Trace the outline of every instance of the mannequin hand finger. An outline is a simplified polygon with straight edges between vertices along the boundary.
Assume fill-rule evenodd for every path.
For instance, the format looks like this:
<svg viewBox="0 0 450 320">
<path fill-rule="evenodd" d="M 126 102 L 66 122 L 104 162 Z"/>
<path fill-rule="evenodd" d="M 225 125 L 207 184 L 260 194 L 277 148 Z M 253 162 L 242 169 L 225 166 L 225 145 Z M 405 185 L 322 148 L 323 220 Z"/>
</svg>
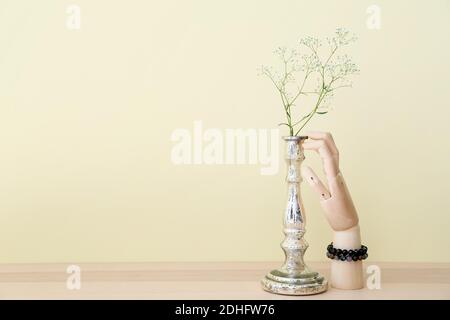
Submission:
<svg viewBox="0 0 450 320">
<path fill-rule="evenodd" d="M 307 166 L 303 166 L 301 171 L 303 179 L 306 180 L 313 189 L 317 193 L 320 195 L 321 200 L 325 200 L 330 198 L 330 194 L 322 182 L 311 168 Z"/>
<path fill-rule="evenodd" d="M 334 155 L 333 154 L 325 140 L 315 140 L 308 137 L 308 139 L 304 140 L 303 144 L 302 145 L 305 150 L 313 150 L 319 153 L 319 155 L 323 158 L 330 158 Z"/>
<path fill-rule="evenodd" d="M 317 152 L 320 156 L 323 162 L 323 168 L 326 175 L 328 179 L 333 178 L 339 173 L 339 168 L 337 156 L 333 154 L 325 140 L 316 140 L 306 139 L 302 145 L 304 150 L 312 150 Z"/>
<path fill-rule="evenodd" d="M 338 155 L 338 150 L 336 146 L 333 138 L 331 134 L 331 133 L 326 132 L 314 131 L 308 131 L 307 134 L 308 138 L 315 140 L 324 140 L 328 146 L 328 147 L 333 155 Z"/>
</svg>

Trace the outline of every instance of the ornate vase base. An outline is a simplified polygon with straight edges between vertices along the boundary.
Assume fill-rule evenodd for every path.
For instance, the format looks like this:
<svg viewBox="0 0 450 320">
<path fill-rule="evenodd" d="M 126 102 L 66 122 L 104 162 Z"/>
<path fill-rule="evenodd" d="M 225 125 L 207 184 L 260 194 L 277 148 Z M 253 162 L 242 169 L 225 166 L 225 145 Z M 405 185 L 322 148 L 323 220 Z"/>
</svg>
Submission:
<svg viewBox="0 0 450 320">
<path fill-rule="evenodd" d="M 318 273 L 306 271 L 294 273 L 288 273 L 281 270 L 271 270 L 261 281 L 262 288 L 266 291 L 277 294 L 288 295 L 311 295 L 325 292 L 328 288 L 328 283 L 326 279 Z"/>
</svg>

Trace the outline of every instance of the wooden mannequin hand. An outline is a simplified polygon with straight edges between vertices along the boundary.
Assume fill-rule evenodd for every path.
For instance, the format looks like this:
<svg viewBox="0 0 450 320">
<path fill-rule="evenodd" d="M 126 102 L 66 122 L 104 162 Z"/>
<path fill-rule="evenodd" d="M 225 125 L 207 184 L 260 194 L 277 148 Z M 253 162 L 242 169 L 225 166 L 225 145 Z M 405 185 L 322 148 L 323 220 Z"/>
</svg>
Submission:
<svg viewBox="0 0 450 320">
<path fill-rule="evenodd" d="M 351 249 L 359 249 L 361 245 L 360 229 L 358 223 L 358 215 L 349 192 L 339 168 L 339 154 L 331 134 L 320 132 L 308 132 L 308 138 L 303 143 L 303 149 L 316 151 L 320 156 L 323 163 L 323 167 L 327 180 L 327 189 L 311 168 L 306 166 L 302 168 L 302 176 L 320 196 L 320 202 L 326 217 L 331 227 L 334 231 L 333 245 L 337 248 L 350 250 Z M 341 289 L 359 289 L 363 287 L 363 274 L 362 261 L 350 262 L 333 260 L 331 263 L 331 285 L 336 288 Z"/>
<path fill-rule="evenodd" d="M 308 132 L 308 139 L 304 140 L 303 145 L 303 149 L 316 151 L 321 157 L 325 174 L 326 175 L 328 188 L 321 181 L 310 167 L 306 166 L 302 167 L 302 176 L 320 196 L 321 200 L 320 202 L 326 217 L 331 227 L 334 231 L 342 231 L 347 230 L 358 225 L 358 216 L 350 194 L 346 185 L 343 177 L 339 169 L 339 154 L 331 134 L 322 132 Z"/>
</svg>

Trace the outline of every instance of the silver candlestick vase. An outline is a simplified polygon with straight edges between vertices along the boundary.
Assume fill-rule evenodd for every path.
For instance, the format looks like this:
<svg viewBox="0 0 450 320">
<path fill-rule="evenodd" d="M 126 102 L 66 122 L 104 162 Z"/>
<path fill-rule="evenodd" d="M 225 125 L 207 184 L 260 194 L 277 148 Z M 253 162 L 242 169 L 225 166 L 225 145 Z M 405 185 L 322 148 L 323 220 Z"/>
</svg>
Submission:
<svg viewBox="0 0 450 320">
<path fill-rule="evenodd" d="M 301 141 L 307 137 L 293 136 L 283 138 L 286 142 L 286 152 L 288 196 L 287 205 L 283 219 L 283 231 L 286 237 L 281 244 L 281 246 L 285 254 L 285 263 L 278 269 L 270 271 L 261 281 L 262 287 L 265 290 L 272 293 L 288 295 L 308 295 L 320 293 L 326 291 L 328 287 L 327 280 L 317 272 L 310 270 L 304 262 L 304 254 L 309 244 L 304 240 L 305 228 L 305 217 L 301 194 L 300 186 L 302 181 L 300 170 L 304 157 Z"/>
</svg>

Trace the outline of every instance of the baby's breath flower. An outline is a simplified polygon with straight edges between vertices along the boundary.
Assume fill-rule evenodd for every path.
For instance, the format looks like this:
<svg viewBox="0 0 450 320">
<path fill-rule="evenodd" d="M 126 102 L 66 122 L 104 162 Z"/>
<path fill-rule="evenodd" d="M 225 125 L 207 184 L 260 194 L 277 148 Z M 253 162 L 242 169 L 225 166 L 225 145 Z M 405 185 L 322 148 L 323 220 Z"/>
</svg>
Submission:
<svg viewBox="0 0 450 320">
<path fill-rule="evenodd" d="M 351 87 L 349 77 L 359 72 L 357 65 L 345 54 L 339 54 L 341 48 L 348 45 L 356 40 L 356 36 L 343 28 L 338 28 L 332 37 L 325 38 L 328 45 L 328 55 L 321 59 L 322 43 L 318 38 L 308 36 L 299 40 L 299 48 L 278 47 L 274 52 L 280 62 L 280 67 L 277 71 L 272 67 L 263 66 L 258 69 L 260 74 L 268 77 L 278 90 L 287 119 L 285 124 L 289 127 L 290 135 L 298 134 L 315 114 L 326 114 L 331 108 L 331 102 L 336 90 L 343 87 Z M 317 100 L 312 109 L 305 111 L 306 116 L 299 116 L 301 120 L 296 122 L 293 118 L 293 106 L 297 109 L 297 102 L 302 95 L 317 94 Z M 316 84 L 315 88 L 311 88 L 310 82 L 315 80 Z"/>
</svg>

